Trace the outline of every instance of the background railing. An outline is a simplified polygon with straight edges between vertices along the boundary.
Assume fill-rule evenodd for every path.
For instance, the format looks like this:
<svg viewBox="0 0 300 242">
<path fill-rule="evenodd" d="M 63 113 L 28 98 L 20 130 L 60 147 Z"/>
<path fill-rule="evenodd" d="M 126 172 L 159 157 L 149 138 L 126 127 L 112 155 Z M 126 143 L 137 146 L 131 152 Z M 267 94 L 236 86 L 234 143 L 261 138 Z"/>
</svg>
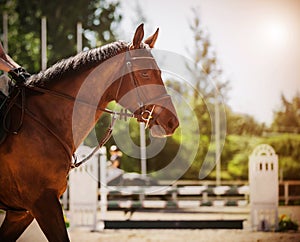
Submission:
<svg viewBox="0 0 300 242">
<path fill-rule="evenodd" d="M 162 186 L 169 184 L 168 181 L 160 182 L 160 186 L 123 186 L 109 187 L 108 192 L 108 209 L 118 209 L 134 207 L 137 208 L 150 208 L 150 206 L 164 208 L 177 208 L 207 206 L 246 206 L 249 202 L 249 186 L 247 182 L 243 181 L 223 181 L 221 186 L 216 186 L 215 181 L 202 181 L 180 180 L 165 188 Z M 300 205 L 300 181 L 281 181 L 279 184 L 279 205 Z"/>
</svg>

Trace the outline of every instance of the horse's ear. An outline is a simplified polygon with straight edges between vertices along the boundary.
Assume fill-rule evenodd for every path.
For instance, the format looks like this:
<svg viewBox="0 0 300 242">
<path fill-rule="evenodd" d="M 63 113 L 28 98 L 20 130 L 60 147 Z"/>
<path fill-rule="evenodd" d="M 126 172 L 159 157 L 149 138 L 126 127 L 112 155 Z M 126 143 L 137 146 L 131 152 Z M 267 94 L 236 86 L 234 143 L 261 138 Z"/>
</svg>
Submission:
<svg viewBox="0 0 300 242">
<path fill-rule="evenodd" d="M 150 48 L 153 48 L 157 39 L 159 31 L 159 28 L 157 28 L 156 32 L 151 36 L 147 38 L 144 42 L 149 45 Z"/>
<path fill-rule="evenodd" d="M 144 35 L 144 25 L 143 23 L 139 25 L 136 30 L 132 43 L 132 47 L 135 49 L 141 48 L 140 47 L 140 43 L 142 42 Z"/>
</svg>

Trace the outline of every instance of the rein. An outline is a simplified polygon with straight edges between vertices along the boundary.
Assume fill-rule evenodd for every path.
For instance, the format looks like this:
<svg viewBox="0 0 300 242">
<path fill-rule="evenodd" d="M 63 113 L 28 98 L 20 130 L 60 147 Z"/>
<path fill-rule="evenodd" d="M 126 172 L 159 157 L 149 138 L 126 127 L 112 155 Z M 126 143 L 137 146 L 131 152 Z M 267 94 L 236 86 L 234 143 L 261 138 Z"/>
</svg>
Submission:
<svg viewBox="0 0 300 242">
<path fill-rule="evenodd" d="M 96 110 L 102 111 L 112 115 L 115 115 L 120 117 L 120 119 L 124 118 L 126 122 L 127 117 L 128 118 L 137 118 L 141 115 L 134 114 L 131 114 L 127 112 L 127 110 L 126 108 L 124 112 L 123 109 L 119 112 L 113 111 L 109 109 L 100 107 L 89 103 L 85 101 L 74 97 L 64 93 L 58 92 L 60 91 L 50 90 L 48 89 L 35 86 L 26 86 L 27 89 L 34 91 L 36 91 L 40 93 L 47 94 L 65 99 L 73 102 L 74 101 L 78 102 L 81 104 L 88 106 L 92 108 L 96 108 Z"/>
</svg>

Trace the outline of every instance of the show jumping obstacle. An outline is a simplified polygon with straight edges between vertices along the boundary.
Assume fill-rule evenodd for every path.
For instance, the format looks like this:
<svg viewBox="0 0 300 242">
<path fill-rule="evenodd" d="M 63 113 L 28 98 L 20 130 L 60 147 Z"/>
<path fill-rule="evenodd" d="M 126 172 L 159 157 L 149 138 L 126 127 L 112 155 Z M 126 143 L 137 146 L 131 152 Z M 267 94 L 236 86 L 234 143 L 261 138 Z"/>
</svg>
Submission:
<svg viewBox="0 0 300 242">
<path fill-rule="evenodd" d="M 220 209 L 225 206 L 250 208 L 250 218 L 252 230 L 276 230 L 278 221 L 277 219 L 278 195 L 278 158 L 273 149 L 268 145 L 260 145 L 253 152 L 249 158 L 249 182 L 250 186 L 246 185 L 238 186 L 220 186 L 194 185 L 174 187 L 175 186 L 108 186 L 105 180 L 106 168 L 107 164 L 104 156 L 94 157 L 94 161 L 86 168 L 81 170 L 81 174 L 72 172 L 71 176 L 85 176 L 89 179 L 86 184 L 82 184 L 82 190 L 93 188 L 88 195 L 93 197 L 89 200 L 90 208 L 93 208 L 94 213 L 80 213 L 82 217 L 81 224 L 76 221 L 70 221 L 71 226 L 81 225 L 88 226 L 93 230 L 102 229 L 160 229 L 165 228 L 182 229 L 186 228 L 193 229 L 215 228 L 232 229 L 243 229 L 243 220 L 200 220 L 177 220 L 173 221 L 149 220 L 144 221 L 128 220 L 108 220 L 106 214 L 107 210 L 119 210 L 129 212 L 148 210 L 164 210 L 197 209 L 201 207 L 214 207 L 214 209 Z M 100 193 L 95 192 L 97 188 L 100 179 Z M 76 187 L 76 183 L 70 182 L 70 188 Z M 100 171 L 101 175 L 99 173 L 91 175 L 91 171 Z M 98 194 L 100 194 L 101 199 L 98 205 Z M 81 150 L 92 149 L 87 147 L 82 147 Z M 100 177 L 99 180 L 95 179 L 91 179 L 91 177 Z M 97 217 L 100 208 L 100 218 Z M 72 211 L 70 218 L 75 215 Z M 105 154 L 105 150 L 102 150 L 102 154 Z M 251 203 L 249 205 L 249 194 Z"/>
<path fill-rule="evenodd" d="M 226 206 L 237 207 L 248 207 L 248 202 L 249 186 L 243 186 L 234 187 L 228 186 L 184 186 L 180 187 L 164 186 L 108 186 L 106 182 L 107 165 L 105 148 L 104 147 L 96 154 L 94 154 L 90 161 L 84 166 L 70 174 L 69 187 L 69 196 L 66 192 L 63 197 L 69 197 L 70 200 L 64 199 L 66 208 L 70 204 L 69 216 L 71 227 L 83 226 L 91 229 L 92 231 L 104 229 L 149 228 L 188 228 L 192 229 L 217 228 L 242 229 L 243 220 L 235 220 L 187 221 L 135 221 L 107 220 L 107 210 L 119 210 L 129 212 L 158 209 L 166 210 L 195 209 L 202 207 L 208 207 L 221 208 Z M 79 158 L 90 152 L 92 148 L 85 146 L 80 146 L 77 151 Z M 80 180 L 80 190 L 77 193 L 77 184 Z"/>
</svg>

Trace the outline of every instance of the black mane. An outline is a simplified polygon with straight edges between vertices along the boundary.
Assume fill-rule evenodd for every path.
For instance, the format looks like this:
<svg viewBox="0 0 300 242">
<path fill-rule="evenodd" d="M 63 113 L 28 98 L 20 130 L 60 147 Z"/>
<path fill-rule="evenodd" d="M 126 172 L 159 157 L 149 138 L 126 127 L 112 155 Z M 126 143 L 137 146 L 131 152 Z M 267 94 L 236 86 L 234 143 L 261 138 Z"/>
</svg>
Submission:
<svg viewBox="0 0 300 242">
<path fill-rule="evenodd" d="M 44 71 L 41 71 L 40 73 L 33 75 L 27 80 L 26 85 L 41 86 L 45 86 L 53 80 L 58 80 L 70 75 L 74 75 L 80 71 L 87 70 L 98 65 L 100 63 L 126 50 L 128 44 L 122 41 L 119 41 L 86 51 L 80 53 L 72 57 L 67 58 L 60 61 L 55 64 Z"/>
</svg>

